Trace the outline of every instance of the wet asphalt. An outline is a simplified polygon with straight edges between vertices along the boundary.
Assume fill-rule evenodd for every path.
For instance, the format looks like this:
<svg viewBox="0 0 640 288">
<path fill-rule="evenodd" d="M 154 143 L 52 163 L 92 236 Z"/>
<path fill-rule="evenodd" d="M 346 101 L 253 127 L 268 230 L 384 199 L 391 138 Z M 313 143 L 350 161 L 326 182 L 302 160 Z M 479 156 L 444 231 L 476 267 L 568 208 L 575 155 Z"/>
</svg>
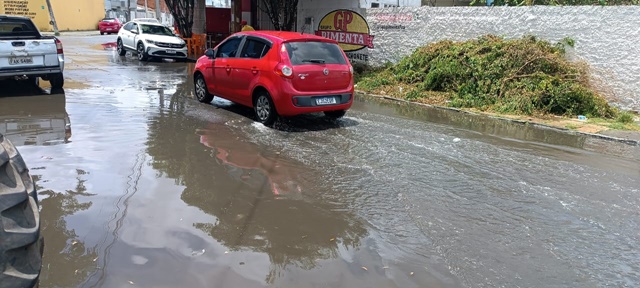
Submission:
<svg viewBox="0 0 640 288">
<path fill-rule="evenodd" d="M 0 131 L 19 148 L 37 184 L 41 206 L 41 222 L 45 245 L 40 287 L 605 287 L 640 287 L 640 146 L 447 111 L 358 96 L 353 107 L 342 120 L 330 121 L 317 114 L 282 120 L 273 129 L 254 122 L 251 110 L 218 98 L 211 104 L 200 104 L 194 99 L 191 73 L 194 63 L 152 62 L 139 63 L 132 55 L 121 57 L 101 44 L 116 41 L 114 36 L 62 36 L 67 60 L 65 91 L 51 91 L 43 80 L 40 88 L 2 82 L 0 102 Z"/>
</svg>

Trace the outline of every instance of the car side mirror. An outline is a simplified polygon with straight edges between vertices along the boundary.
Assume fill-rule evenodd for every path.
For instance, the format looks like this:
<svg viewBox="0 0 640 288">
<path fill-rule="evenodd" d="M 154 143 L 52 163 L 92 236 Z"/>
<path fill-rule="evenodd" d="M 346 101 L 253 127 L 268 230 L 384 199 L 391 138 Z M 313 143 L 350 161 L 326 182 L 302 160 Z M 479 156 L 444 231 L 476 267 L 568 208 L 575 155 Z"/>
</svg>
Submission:
<svg viewBox="0 0 640 288">
<path fill-rule="evenodd" d="M 210 48 L 205 51 L 205 56 L 206 56 L 211 59 L 215 59 L 215 50 Z"/>
</svg>

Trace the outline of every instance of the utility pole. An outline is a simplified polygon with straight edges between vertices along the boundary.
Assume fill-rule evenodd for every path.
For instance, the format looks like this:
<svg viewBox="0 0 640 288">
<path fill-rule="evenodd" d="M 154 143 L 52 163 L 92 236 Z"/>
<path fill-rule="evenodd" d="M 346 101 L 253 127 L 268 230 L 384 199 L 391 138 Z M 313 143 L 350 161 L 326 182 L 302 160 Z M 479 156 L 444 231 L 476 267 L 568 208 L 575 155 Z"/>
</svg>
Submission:
<svg viewBox="0 0 640 288">
<path fill-rule="evenodd" d="M 156 14 L 156 19 L 160 22 L 162 23 L 162 14 L 160 6 L 160 0 L 155 0 Z"/>
<path fill-rule="evenodd" d="M 128 17 L 127 21 L 131 21 L 133 18 L 131 14 L 131 1 L 133 0 L 127 0 L 127 17 Z"/>
<path fill-rule="evenodd" d="M 60 34 L 58 30 L 57 23 L 55 19 L 50 0 L 46 0 L 46 3 L 48 7 L 50 17 L 50 21 L 53 26 L 55 36 L 59 36 Z"/>
</svg>

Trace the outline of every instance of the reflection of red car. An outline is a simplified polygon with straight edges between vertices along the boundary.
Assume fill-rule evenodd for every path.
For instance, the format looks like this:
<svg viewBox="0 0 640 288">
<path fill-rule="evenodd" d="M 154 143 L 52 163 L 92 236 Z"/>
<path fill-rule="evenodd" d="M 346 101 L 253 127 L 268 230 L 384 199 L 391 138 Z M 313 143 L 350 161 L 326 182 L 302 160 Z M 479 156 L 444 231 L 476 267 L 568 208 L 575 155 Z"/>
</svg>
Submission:
<svg viewBox="0 0 640 288">
<path fill-rule="evenodd" d="M 256 144 L 238 141 L 232 130 L 223 126 L 212 126 L 207 129 L 198 129 L 197 134 L 200 134 L 200 142 L 206 146 L 215 150 L 216 158 L 220 160 L 224 165 L 250 171 L 257 171 L 267 177 L 272 192 L 276 195 L 298 193 L 302 191 L 298 177 L 304 169 L 301 164 L 295 162 L 273 154 L 262 152 Z M 244 180 L 257 176 L 251 172 L 242 176 Z"/>
<path fill-rule="evenodd" d="M 103 35 L 106 33 L 108 34 L 117 33 L 120 29 L 122 27 L 122 23 L 116 18 L 104 18 L 98 23 L 98 27 L 100 31 L 100 34 Z"/>
<path fill-rule="evenodd" d="M 257 120 L 268 126 L 279 116 L 292 116 L 305 113 L 324 112 L 327 117 L 340 119 L 352 105 L 354 88 L 353 79 L 353 69 L 345 53 L 334 40 L 314 35 L 279 31 L 247 31 L 231 35 L 214 49 L 207 50 L 205 55 L 198 59 L 194 73 L 195 91 L 198 101 L 210 103 L 215 95 L 246 106 L 254 108 Z"/>
</svg>

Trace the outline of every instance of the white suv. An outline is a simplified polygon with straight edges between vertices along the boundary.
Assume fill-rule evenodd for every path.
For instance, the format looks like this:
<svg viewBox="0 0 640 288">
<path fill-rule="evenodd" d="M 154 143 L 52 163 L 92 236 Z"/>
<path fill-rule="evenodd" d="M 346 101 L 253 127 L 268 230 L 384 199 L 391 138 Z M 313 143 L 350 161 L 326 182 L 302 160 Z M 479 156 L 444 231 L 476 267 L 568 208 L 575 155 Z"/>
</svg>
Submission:
<svg viewBox="0 0 640 288">
<path fill-rule="evenodd" d="M 178 60 L 187 60 L 188 52 L 185 41 L 176 35 L 167 27 L 158 23 L 152 23 L 133 20 L 125 24 L 119 31 L 117 41 L 117 51 L 120 56 L 125 56 L 127 49 L 137 54 L 138 60 L 145 61 L 151 58 L 170 58 Z"/>
</svg>

